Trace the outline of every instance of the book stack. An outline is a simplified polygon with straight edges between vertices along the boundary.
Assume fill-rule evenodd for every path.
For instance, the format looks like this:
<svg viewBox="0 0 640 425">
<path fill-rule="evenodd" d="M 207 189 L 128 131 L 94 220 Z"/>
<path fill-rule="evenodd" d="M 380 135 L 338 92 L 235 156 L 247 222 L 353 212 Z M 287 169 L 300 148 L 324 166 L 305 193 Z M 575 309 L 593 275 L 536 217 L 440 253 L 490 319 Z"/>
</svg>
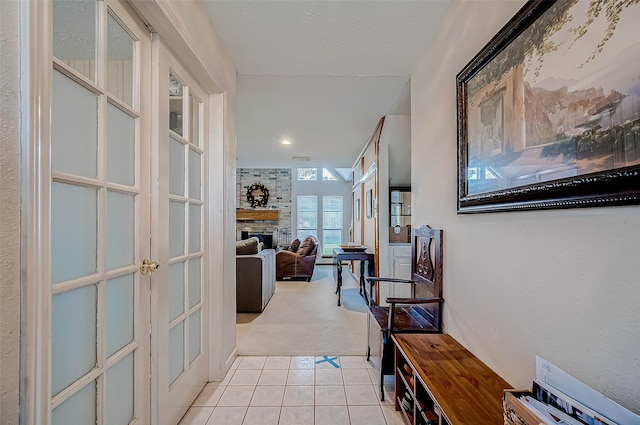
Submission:
<svg viewBox="0 0 640 425">
<path fill-rule="evenodd" d="M 565 425 L 621 425 L 568 396 L 559 390 L 545 383 L 538 379 L 533 382 L 531 395 L 521 395 L 519 398 L 526 408 L 536 415 L 542 423 L 550 425 L 560 424 Z"/>
</svg>

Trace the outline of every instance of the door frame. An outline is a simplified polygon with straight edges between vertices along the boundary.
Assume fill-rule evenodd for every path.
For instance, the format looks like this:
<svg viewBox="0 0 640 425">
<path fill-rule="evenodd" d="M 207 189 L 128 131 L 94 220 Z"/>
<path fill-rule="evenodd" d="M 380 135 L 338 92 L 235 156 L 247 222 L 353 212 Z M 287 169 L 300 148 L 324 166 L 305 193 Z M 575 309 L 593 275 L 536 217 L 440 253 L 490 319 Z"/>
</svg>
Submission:
<svg viewBox="0 0 640 425">
<path fill-rule="evenodd" d="M 51 304 L 50 284 L 51 278 L 49 257 L 44 248 L 50 245 L 50 224 L 47 217 L 50 206 L 49 184 L 51 180 L 50 151 L 44 148 L 50 139 L 51 131 L 50 120 L 40 118 L 48 113 L 51 100 L 53 66 L 51 37 L 52 23 L 52 7 L 50 2 L 21 2 L 21 18 L 24 23 L 21 40 L 23 45 L 29 45 L 28 49 L 22 52 L 21 71 L 22 79 L 21 88 L 23 95 L 21 100 L 23 113 L 21 127 L 22 141 L 22 202 L 23 244 L 21 248 L 22 290 L 22 322 L 21 361 L 23 373 L 21 380 L 21 392 L 25 400 L 20 407 L 20 415 L 24 424 L 31 425 L 45 424 L 49 422 L 50 378 L 50 366 L 46 355 L 50 342 L 50 333 L 45 331 L 44 318 L 50 316 Z"/>
</svg>

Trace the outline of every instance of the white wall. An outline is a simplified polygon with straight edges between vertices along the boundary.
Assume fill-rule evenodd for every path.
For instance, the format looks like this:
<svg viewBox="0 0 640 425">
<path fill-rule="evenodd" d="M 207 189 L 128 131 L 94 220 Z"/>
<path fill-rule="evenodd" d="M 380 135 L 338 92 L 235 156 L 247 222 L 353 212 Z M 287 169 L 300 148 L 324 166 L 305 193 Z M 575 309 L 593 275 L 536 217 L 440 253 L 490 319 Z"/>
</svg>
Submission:
<svg viewBox="0 0 640 425">
<path fill-rule="evenodd" d="M 456 215 L 456 99 L 455 76 L 523 4 L 519 1 L 495 1 L 491 2 L 456 2 L 432 53 L 424 56 L 412 75 L 412 154 L 413 226 L 427 224 L 444 230 L 444 328 L 515 387 L 529 389 L 535 374 L 535 355 L 542 356 L 582 381 L 634 411 L 640 412 L 640 263 L 640 206 L 615 207 L 462 215 Z"/>
<path fill-rule="evenodd" d="M 411 119 L 410 115 L 386 115 L 381 140 L 381 145 L 385 144 L 388 145 L 389 186 L 409 186 L 411 183 L 411 169 L 410 165 L 411 155 L 410 137 L 411 125 Z"/>
<path fill-rule="evenodd" d="M 378 223 L 379 229 L 379 241 L 378 272 L 380 276 L 391 276 L 391 266 L 389 262 L 389 234 L 390 214 L 389 185 L 411 185 L 411 166 L 410 129 L 411 117 L 407 115 L 386 115 L 379 142 L 379 160 L 378 169 L 379 177 L 378 209 L 379 219 Z"/>
<path fill-rule="evenodd" d="M 19 390 L 20 351 L 19 347 L 20 325 L 20 147 L 19 133 L 20 119 L 19 92 L 19 44 L 15 41 L 20 39 L 19 16 L 19 3 L 0 1 L 0 72 L 2 84 L 0 92 L 0 115 L 2 144 L 0 150 L 0 317 L 0 417 L 3 424 L 18 424 Z"/>
<path fill-rule="evenodd" d="M 362 225 L 362 233 L 357 230 L 355 240 L 369 247 L 378 246 L 377 270 L 379 276 L 390 276 L 389 251 L 389 236 L 390 212 L 389 185 L 411 185 L 411 158 L 410 115 L 386 115 L 379 138 L 377 162 L 376 163 L 374 143 L 367 146 L 368 141 L 363 145 L 367 147 L 355 161 L 355 170 L 360 170 L 360 159 L 364 158 L 364 173 L 375 161 L 378 184 L 378 188 L 374 201 L 377 207 L 373 213 L 377 215 L 378 239 L 376 244 L 375 231 L 375 219 L 367 219 L 365 215 L 361 213 L 361 223 L 356 223 L 358 230 Z M 364 183 L 363 194 L 370 187 L 374 189 L 374 182 L 371 180 Z M 365 196 L 362 194 L 361 204 L 365 202 Z M 361 176 L 357 174 L 354 178 L 359 181 Z M 357 189 L 356 193 L 360 193 L 361 189 Z"/>
</svg>

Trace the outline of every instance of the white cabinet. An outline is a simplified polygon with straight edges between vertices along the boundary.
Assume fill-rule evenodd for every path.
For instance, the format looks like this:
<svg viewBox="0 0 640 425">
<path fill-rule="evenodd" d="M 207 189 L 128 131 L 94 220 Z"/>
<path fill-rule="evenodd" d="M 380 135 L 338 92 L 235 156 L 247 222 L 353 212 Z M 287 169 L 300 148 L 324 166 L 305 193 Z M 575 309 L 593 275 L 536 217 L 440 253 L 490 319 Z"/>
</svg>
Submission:
<svg viewBox="0 0 640 425">
<path fill-rule="evenodd" d="M 389 256 L 388 260 L 390 267 L 390 277 L 407 280 L 411 279 L 411 245 L 408 243 L 394 243 L 389 245 Z M 379 282 L 379 295 L 380 305 L 388 305 L 385 301 L 387 297 L 411 297 L 411 285 L 398 283 L 384 282 Z"/>
<path fill-rule="evenodd" d="M 392 277 L 402 279 L 411 279 L 411 248 L 410 244 L 397 246 L 395 245 L 390 247 L 390 260 Z"/>
<path fill-rule="evenodd" d="M 395 278 L 408 280 L 411 279 L 411 244 L 403 244 L 401 245 L 395 245 L 390 247 L 390 260 L 392 276 Z M 393 286 L 392 297 L 411 297 L 411 285 L 398 283 L 394 283 Z"/>
</svg>

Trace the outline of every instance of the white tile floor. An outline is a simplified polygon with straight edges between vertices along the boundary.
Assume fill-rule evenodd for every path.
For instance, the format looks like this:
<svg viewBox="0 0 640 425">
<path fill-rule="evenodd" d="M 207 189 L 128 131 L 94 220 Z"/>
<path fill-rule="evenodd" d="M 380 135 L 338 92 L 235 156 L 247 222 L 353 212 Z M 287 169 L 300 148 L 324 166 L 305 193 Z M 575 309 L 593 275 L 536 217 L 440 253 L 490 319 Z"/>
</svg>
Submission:
<svg viewBox="0 0 640 425">
<path fill-rule="evenodd" d="M 329 356 L 337 368 L 323 357 L 253 356 L 242 356 L 237 358 L 223 382 L 207 384 L 182 420 L 179 425 L 402 425 L 403 421 L 399 412 L 395 411 L 390 396 L 382 403 L 378 395 L 378 371 L 371 368 L 365 357 L 357 356 Z"/>
</svg>

